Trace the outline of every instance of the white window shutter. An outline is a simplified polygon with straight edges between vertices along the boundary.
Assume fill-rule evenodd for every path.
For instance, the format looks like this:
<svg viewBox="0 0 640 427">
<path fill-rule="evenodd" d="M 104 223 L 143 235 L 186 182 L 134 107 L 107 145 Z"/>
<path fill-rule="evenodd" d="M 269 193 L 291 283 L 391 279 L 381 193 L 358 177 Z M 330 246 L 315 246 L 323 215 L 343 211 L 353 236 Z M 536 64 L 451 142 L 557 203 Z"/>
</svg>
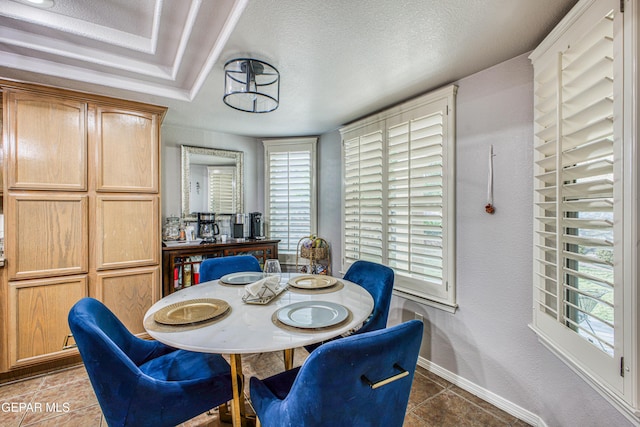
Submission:
<svg viewBox="0 0 640 427">
<path fill-rule="evenodd" d="M 455 309 L 455 191 L 454 155 L 455 151 L 455 87 L 451 86 L 407 102 L 341 129 L 343 140 L 344 205 L 343 228 L 343 269 L 357 260 L 367 260 L 391 266 L 395 273 L 394 289 L 405 296 L 452 311 Z"/>
<path fill-rule="evenodd" d="M 265 219 L 267 235 L 272 239 L 280 239 L 279 252 L 281 261 L 291 264 L 295 264 L 297 245 L 300 239 L 316 232 L 316 138 L 311 138 L 284 140 L 267 140 L 263 141 L 265 148 Z"/>
<path fill-rule="evenodd" d="M 617 110 L 616 103 L 621 106 L 621 83 L 614 78 L 615 70 L 622 67 L 615 34 L 621 35 L 622 31 L 613 30 L 622 23 L 617 10 L 618 2 L 610 0 L 594 3 L 574 24 L 575 31 L 561 38 L 539 59 L 534 51 L 535 106 L 534 201 L 534 328 L 543 339 L 599 382 L 603 382 L 618 392 L 622 391 L 623 383 L 620 373 L 622 350 L 621 324 L 622 254 L 622 208 L 622 138 L 615 125 Z"/>
</svg>

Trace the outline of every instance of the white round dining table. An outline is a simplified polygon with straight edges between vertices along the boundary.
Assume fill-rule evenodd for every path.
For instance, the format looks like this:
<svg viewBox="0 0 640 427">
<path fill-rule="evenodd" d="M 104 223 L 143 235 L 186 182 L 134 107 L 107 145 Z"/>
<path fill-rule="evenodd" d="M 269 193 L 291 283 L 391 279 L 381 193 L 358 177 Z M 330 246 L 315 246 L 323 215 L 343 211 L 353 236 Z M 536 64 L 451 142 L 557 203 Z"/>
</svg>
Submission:
<svg viewBox="0 0 640 427">
<path fill-rule="evenodd" d="M 177 291 L 163 298 L 151 306 L 145 315 L 145 328 L 151 337 L 167 345 L 181 349 L 200 352 L 226 354 L 230 355 L 234 397 L 231 412 L 234 427 L 246 426 L 247 420 L 244 408 L 241 355 L 285 350 L 285 368 L 291 368 L 293 356 L 293 349 L 327 340 L 346 333 L 359 327 L 370 315 L 374 306 L 373 298 L 365 289 L 354 283 L 337 278 L 337 285 L 330 288 L 314 290 L 298 289 L 291 286 L 267 304 L 250 304 L 243 301 L 242 297 L 245 292 L 245 286 L 223 284 L 216 281 L 206 282 Z M 204 322 L 202 327 L 163 326 L 159 328 L 148 326 L 153 323 L 153 317 L 157 311 L 171 305 L 199 299 L 219 299 L 229 304 L 229 312 L 210 322 Z M 346 308 L 350 315 L 336 326 L 313 328 L 313 323 L 296 328 L 273 319 L 280 309 L 287 310 L 290 304 L 312 304 L 326 303 Z M 284 274 L 280 283 L 284 286 L 289 280 L 301 276 L 298 274 Z"/>
</svg>

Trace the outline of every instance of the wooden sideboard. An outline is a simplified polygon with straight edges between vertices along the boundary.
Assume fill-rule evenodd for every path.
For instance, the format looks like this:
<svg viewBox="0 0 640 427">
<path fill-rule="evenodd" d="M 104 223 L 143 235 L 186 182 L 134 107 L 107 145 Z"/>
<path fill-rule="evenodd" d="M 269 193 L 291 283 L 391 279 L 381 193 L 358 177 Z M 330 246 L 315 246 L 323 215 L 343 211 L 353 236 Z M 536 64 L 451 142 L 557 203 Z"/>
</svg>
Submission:
<svg viewBox="0 0 640 427">
<path fill-rule="evenodd" d="M 199 282 L 198 275 L 199 265 L 203 260 L 208 258 L 249 254 L 256 257 L 262 266 L 267 259 L 278 259 L 278 244 L 280 240 L 247 240 L 232 239 L 224 243 L 220 242 L 215 243 L 195 244 L 171 242 L 163 244 L 162 253 L 163 277 L 162 283 L 163 287 L 163 296 L 188 286 L 195 285 Z"/>
</svg>

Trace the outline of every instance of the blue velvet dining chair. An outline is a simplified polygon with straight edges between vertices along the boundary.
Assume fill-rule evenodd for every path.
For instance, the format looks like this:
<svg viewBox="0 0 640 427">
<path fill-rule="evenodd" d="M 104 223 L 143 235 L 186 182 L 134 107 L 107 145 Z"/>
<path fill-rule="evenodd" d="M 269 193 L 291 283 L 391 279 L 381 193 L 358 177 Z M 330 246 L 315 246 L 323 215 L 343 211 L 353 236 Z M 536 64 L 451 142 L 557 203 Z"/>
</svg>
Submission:
<svg viewBox="0 0 640 427">
<path fill-rule="evenodd" d="M 261 272 L 262 270 L 258 261 L 253 255 L 235 255 L 237 256 L 218 257 L 205 259 L 201 264 L 200 269 L 200 283 L 219 279 L 227 274 L 239 272 Z"/>
<path fill-rule="evenodd" d="M 418 320 L 412 320 L 389 328 L 350 336 L 324 344 L 311 353 L 302 366 L 262 380 L 255 377 L 250 378 L 250 391 L 251 401 L 260 423 L 264 427 L 304 426 L 309 427 L 365 427 L 369 426 L 402 427 L 423 335 L 423 323 Z"/>
<path fill-rule="evenodd" d="M 132 335 L 114 314 L 99 301 L 91 298 L 84 298 L 77 302 L 69 312 L 68 322 L 104 416 L 109 426 L 174 426 L 232 400 L 232 391 L 230 365 L 219 355 L 178 350 L 155 341 L 143 340 Z"/>
<path fill-rule="evenodd" d="M 358 284 L 367 290 L 373 298 L 374 302 L 373 312 L 365 322 L 360 329 L 353 333 L 357 334 L 385 328 L 387 323 L 394 282 L 394 273 L 392 269 L 384 265 L 368 261 L 360 260 L 352 264 L 344 276 L 345 280 Z M 321 345 L 322 343 L 305 346 L 306 351 L 311 352 Z"/>
</svg>

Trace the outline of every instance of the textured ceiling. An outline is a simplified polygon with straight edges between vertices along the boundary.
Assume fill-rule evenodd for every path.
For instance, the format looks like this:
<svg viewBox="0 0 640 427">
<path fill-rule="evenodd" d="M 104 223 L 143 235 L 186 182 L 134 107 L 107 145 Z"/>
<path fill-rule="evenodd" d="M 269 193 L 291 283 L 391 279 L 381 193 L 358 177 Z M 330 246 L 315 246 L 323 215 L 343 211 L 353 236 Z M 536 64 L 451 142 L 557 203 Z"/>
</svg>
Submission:
<svg viewBox="0 0 640 427">
<path fill-rule="evenodd" d="M 533 49 L 572 7 L 577 0 L 157 0 L 55 0 L 55 8 L 36 11 L 31 18 L 25 18 L 25 8 L 34 9 L 14 0 L 0 0 L 0 75 L 160 104 L 170 107 L 164 123 L 260 137 L 322 134 L 348 122 L 416 95 L 444 85 Z M 223 104 L 223 65 L 227 60 L 245 56 L 264 60 L 275 66 L 281 73 L 280 107 L 270 114 L 253 114 L 236 111 Z"/>
</svg>

